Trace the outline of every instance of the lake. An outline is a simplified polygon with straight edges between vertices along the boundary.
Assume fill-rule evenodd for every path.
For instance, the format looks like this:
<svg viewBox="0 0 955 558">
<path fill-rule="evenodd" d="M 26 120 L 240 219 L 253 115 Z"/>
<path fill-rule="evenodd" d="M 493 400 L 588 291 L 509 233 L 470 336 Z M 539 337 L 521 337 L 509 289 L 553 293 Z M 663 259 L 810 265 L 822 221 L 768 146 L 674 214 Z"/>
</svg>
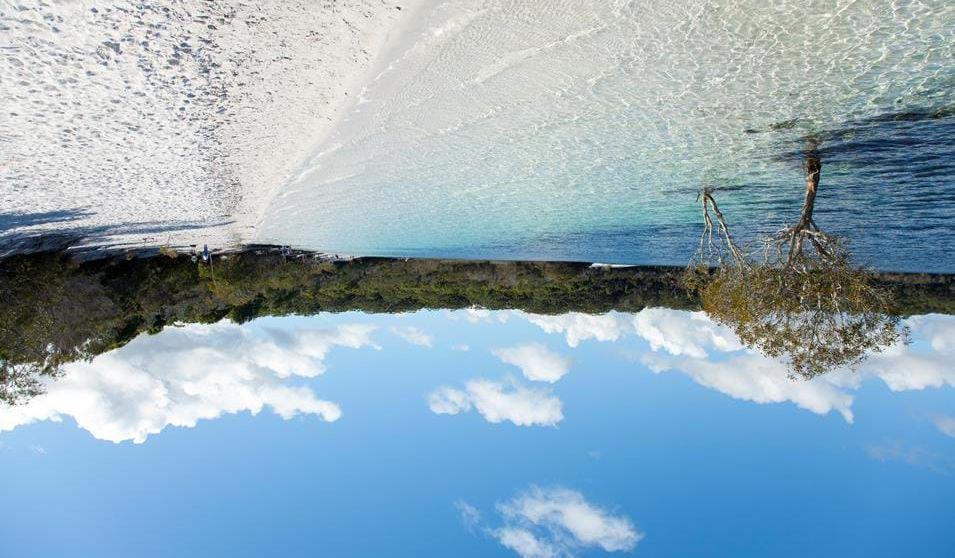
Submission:
<svg viewBox="0 0 955 558">
<path fill-rule="evenodd" d="M 403 7 L 350 0 L 333 11 L 311 9 L 301 1 L 263 8 L 167 2 L 125 3 L 93 11 L 80 4 L 4 6 L 0 132 L 0 234 L 5 238 L 55 231 L 86 236 L 88 244 L 232 246 L 253 241 L 359 255 L 586 261 L 639 264 L 685 264 L 702 224 L 695 198 L 703 186 L 716 188 L 729 220 L 745 239 L 784 227 L 797 217 L 802 196 L 802 156 L 812 142 L 823 164 L 816 223 L 825 230 L 850 239 L 857 261 L 883 270 L 953 272 L 953 176 L 955 15 L 947 2 L 723 3 L 653 2 L 416 2 Z"/>
<path fill-rule="evenodd" d="M 911 317 L 914 344 L 889 350 L 853 372 L 794 382 L 779 363 L 743 349 L 730 333 L 699 313 L 650 308 L 637 313 L 539 315 L 516 311 L 428 311 L 391 315 L 352 312 L 173 327 L 86 362 L 70 365 L 67 375 L 24 406 L 0 410 L 4 469 L 18 481 L 5 487 L 5 504 L 16 511 L 3 527 L 9 551 L 18 556 L 83 555 L 300 555 L 503 556 L 534 556 L 533 544 L 574 555 L 634 552 L 634 556 L 847 554 L 933 556 L 955 544 L 949 522 L 955 479 L 952 355 L 955 318 L 938 315 Z"/>
<path fill-rule="evenodd" d="M 247 3 L 156 0 L 100 2 L 0 1 L 0 461 L 9 478 L 4 487 L 3 554 L 20 557 L 155 556 L 451 556 L 549 558 L 596 556 L 948 556 L 955 547 L 955 88 L 955 5 L 941 0 L 891 1 L 354 0 Z"/>
</svg>

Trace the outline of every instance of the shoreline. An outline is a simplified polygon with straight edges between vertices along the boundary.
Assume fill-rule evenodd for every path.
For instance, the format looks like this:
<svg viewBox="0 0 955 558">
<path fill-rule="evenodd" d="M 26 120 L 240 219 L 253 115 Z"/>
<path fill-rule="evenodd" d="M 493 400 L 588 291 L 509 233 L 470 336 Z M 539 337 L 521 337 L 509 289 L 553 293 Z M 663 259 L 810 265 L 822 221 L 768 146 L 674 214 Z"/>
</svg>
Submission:
<svg viewBox="0 0 955 558">
<path fill-rule="evenodd" d="M 488 305 L 473 289 L 513 289 L 512 277 L 515 273 L 539 288 L 546 288 L 551 310 L 563 307 L 568 311 L 580 311 L 584 306 L 596 311 L 629 310 L 656 305 L 685 309 L 699 309 L 699 304 L 682 284 L 682 275 L 686 268 L 680 265 L 609 265 L 577 261 L 481 260 L 438 258 L 400 258 L 350 255 L 292 249 L 286 246 L 249 244 L 227 249 L 212 249 L 209 254 L 215 269 L 225 266 L 232 269 L 233 280 L 245 284 L 268 279 L 270 275 L 292 270 L 302 283 L 289 286 L 296 292 L 329 273 L 346 275 L 359 282 L 383 273 L 402 284 L 443 293 L 466 293 L 441 300 L 456 301 L 453 306 L 424 306 L 420 308 L 446 307 L 503 309 L 513 307 Z M 58 245 L 50 240 L 34 252 L 11 254 L 0 251 L 0 285 L 16 279 L 15 269 L 24 262 L 66 261 L 76 273 L 96 276 L 105 270 L 121 268 L 180 269 L 175 273 L 188 273 L 201 282 L 203 264 L 199 246 L 196 251 L 171 249 L 167 246 L 124 249 Z M 871 271 L 873 280 L 895 292 L 900 314 L 907 315 L 938 312 L 955 315 L 955 273 L 911 273 L 888 271 Z M 537 305 L 541 302 L 534 297 L 528 298 L 519 289 L 504 299 Z M 567 281 L 578 286 L 575 295 L 565 294 L 552 299 L 554 288 L 563 293 Z M 582 302 L 575 297 L 591 298 L 591 303 Z M 594 306 L 587 306 L 598 299 L 604 301 Z M 459 305 L 461 295 L 469 300 Z M 632 299 L 633 293 L 640 293 L 637 300 Z"/>
<path fill-rule="evenodd" d="M 50 344 L 56 342 L 58 358 L 70 360 L 119 348 L 142 335 L 189 323 L 216 323 L 226 319 L 238 324 L 265 317 L 302 316 L 357 311 L 369 314 L 395 314 L 431 310 L 481 309 L 518 311 L 538 315 L 601 315 L 613 312 L 635 313 L 651 307 L 701 312 L 700 300 L 684 286 L 682 266 L 593 267 L 585 262 L 470 261 L 372 258 L 339 259 L 327 254 L 296 251 L 270 246 L 257 246 L 234 252 L 213 254 L 207 265 L 201 258 L 169 251 L 160 254 L 147 249 L 113 253 L 112 257 L 83 258 L 79 253 L 59 250 L 0 258 L 0 320 L 18 325 L 9 329 L 6 349 L 22 349 L 21 362 L 31 361 L 30 355 L 48 355 Z M 876 278 L 893 292 L 893 314 L 902 317 L 932 314 L 955 314 L 955 275 L 884 274 Z"/>
<path fill-rule="evenodd" d="M 239 202 L 232 215 L 240 232 L 240 239 L 246 242 L 254 241 L 268 209 L 283 189 L 298 181 L 313 168 L 315 160 L 322 155 L 323 149 L 359 103 L 364 88 L 369 82 L 369 77 L 380 68 L 381 58 L 388 55 L 398 35 L 409 25 L 410 21 L 425 2 L 421 0 L 408 0 L 400 5 L 394 1 L 394 6 L 382 4 L 381 12 L 400 12 L 397 17 L 381 24 L 377 28 L 355 31 L 362 39 L 360 50 L 369 57 L 344 78 L 336 96 L 324 102 L 324 113 L 319 120 L 326 120 L 308 133 L 308 139 L 296 142 L 296 154 L 288 159 L 284 166 L 284 173 L 281 179 L 275 180 L 267 188 L 258 188 L 253 185 L 242 186 L 242 199 L 254 200 L 251 204 Z M 253 228 L 249 234 L 243 233 Z"/>
<path fill-rule="evenodd" d="M 210 252 L 213 257 L 239 255 L 271 256 L 282 255 L 287 259 L 297 259 L 327 262 L 362 261 L 403 262 L 438 262 L 452 264 L 506 264 L 563 265 L 590 269 L 596 271 L 625 273 L 629 271 L 665 270 L 682 272 L 687 266 L 676 264 L 608 263 L 579 260 L 491 259 L 485 258 L 423 257 L 405 257 L 374 255 L 346 254 L 338 252 L 300 249 L 289 246 L 250 242 L 221 247 L 210 247 Z M 0 265 L 10 258 L 48 254 L 59 254 L 81 262 L 121 258 L 125 259 L 158 257 L 162 255 L 164 250 L 172 250 L 178 256 L 190 256 L 190 246 L 201 252 L 199 244 L 160 244 L 144 246 L 106 245 L 90 245 L 75 237 L 66 234 L 56 235 L 41 235 L 25 237 L 18 243 L 0 244 Z M 867 268 L 877 280 L 888 284 L 911 285 L 951 285 L 955 297 L 955 272 L 920 272 L 872 269 Z"/>
</svg>

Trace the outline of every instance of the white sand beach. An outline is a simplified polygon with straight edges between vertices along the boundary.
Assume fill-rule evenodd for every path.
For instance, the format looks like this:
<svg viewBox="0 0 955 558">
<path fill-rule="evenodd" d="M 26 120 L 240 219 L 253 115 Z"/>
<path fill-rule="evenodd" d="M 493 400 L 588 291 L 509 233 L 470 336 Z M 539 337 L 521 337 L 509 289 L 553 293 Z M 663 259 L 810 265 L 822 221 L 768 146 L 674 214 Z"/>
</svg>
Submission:
<svg viewBox="0 0 955 558">
<path fill-rule="evenodd" d="M 156 0 L 145 2 L 47 2 L 0 2 L 0 237 L 53 230 L 81 232 L 94 242 L 228 245 L 252 239 L 256 224 L 274 191 L 293 173 L 360 92 L 362 79 L 390 34 L 411 11 L 409 2 L 386 0 L 291 1 L 250 3 Z"/>
<path fill-rule="evenodd" d="M 190 0 L 117 1 L 104 5 L 87 1 L 0 0 L 0 237 L 47 230 L 81 232 L 90 244 L 164 244 L 265 242 L 342 253 L 372 255 L 595 260 L 612 263 L 670 259 L 699 219 L 692 195 L 705 183 L 739 192 L 727 199 L 755 227 L 778 227 L 802 175 L 800 152 L 810 136 L 825 138 L 827 187 L 850 193 L 838 199 L 848 207 L 865 205 L 867 192 L 883 191 L 884 177 L 932 192 L 945 185 L 951 166 L 943 154 L 953 99 L 951 31 L 955 10 L 941 0 L 906 5 L 840 0 L 807 9 L 801 2 L 731 2 L 588 0 L 301 0 L 248 3 Z M 902 224 L 911 221 L 904 194 L 878 198 L 882 211 L 838 220 L 848 230 L 882 231 L 887 216 Z M 949 231 L 950 205 L 920 217 L 912 235 L 892 237 L 911 252 L 923 244 L 917 230 Z M 911 134 L 903 123 L 939 128 Z M 908 152 L 920 166 L 898 157 Z"/>
</svg>

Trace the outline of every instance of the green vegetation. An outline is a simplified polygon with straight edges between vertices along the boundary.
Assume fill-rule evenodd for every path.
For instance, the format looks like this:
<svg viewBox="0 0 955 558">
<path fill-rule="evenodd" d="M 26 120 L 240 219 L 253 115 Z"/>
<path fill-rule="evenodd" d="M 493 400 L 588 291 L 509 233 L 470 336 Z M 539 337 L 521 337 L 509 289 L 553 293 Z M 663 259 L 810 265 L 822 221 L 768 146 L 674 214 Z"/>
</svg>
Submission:
<svg viewBox="0 0 955 558">
<path fill-rule="evenodd" d="M 495 309 L 518 308 L 537 313 L 556 313 L 574 310 L 595 313 L 616 309 L 635 311 L 652 304 L 686 308 L 693 306 L 679 286 L 679 270 L 660 268 L 634 270 L 590 269 L 584 264 L 562 263 L 474 262 L 422 260 L 363 259 L 346 262 L 322 262 L 304 253 L 290 259 L 267 250 L 248 251 L 216 257 L 211 267 L 186 257 L 171 257 L 167 250 L 154 257 L 113 257 L 77 263 L 65 253 L 43 253 L 10 257 L 0 264 L 0 400 L 15 403 L 32 397 L 39 389 L 38 376 L 55 376 L 64 362 L 88 358 L 123 345 L 142 333 L 155 333 L 175 323 L 211 323 L 227 318 L 240 323 L 262 316 L 300 315 L 357 310 L 372 312 L 401 312 L 429 308 L 462 308 L 477 306 Z"/>
<path fill-rule="evenodd" d="M 12 256 L 0 262 L 0 398 L 13 403 L 31 397 L 39 388 L 37 376 L 56 375 L 63 363 L 91 357 L 127 343 L 141 333 L 154 333 L 176 323 L 211 323 L 227 318 L 240 323 L 262 316 L 301 315 L 356 310 L 383 313 L 446 308 L 519 309 L 534 313 L 553 314 L 573 311 L 597 314 L 612 310 L 635 312 L 652 305 L 691 310 L 700 309 L 699 300 L 683 286 L 680 267 L 594 268 L 578 263 L 494 262 L 426 260 L 360 259 L 347 262 L 320 261 L 305 253 L 289 258 L 267 250 L 249 250 L 215 258 L 213 268 L 184 256 L 115 257 L 79 262 L 63 252 Z M 893 289 L 904 313 L 955 312 L 955 283 L 950 276 L 884 276 L 884 287 Z"/>
<path fill-rule="evenodd" d="M 696 256 L 687 269 L 684 282 L 694 292 L 698 293 L 704 310 L 715 321 L 732 328 L 742 342 L 767 356 L 786 359 L 792 376 L 810 378 L 837 368 L 855 365 L 868 355 L 908 338 L 908 331 L 901 323 L 900 309 L 892 289 L 869 271 L 853 264 L 851 255 L 841 240 L 820 230 L 813 219 L 815 199 L 821 176 L 821 162 L 811 151 L 806 160 L 805 201 L 798 221 L 775 234 L 764 237 L 756 250 L 741 249 L 734 240 L 727 223 L 709 189 L 704 189 L 700 196 L 704 226 Z"/>
</svg>

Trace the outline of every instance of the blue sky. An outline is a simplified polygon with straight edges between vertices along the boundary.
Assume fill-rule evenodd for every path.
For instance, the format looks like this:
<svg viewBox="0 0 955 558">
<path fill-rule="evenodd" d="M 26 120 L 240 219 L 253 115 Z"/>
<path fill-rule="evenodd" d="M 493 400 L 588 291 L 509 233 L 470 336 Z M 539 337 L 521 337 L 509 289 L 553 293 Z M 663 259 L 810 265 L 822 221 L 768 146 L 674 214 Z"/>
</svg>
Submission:
<svg viewBox="0 0 955 558">
<path fill-rule="evenodd" d="M 69 374 L 23 408 L 0 411 L 0 460 L 9 478 L 1 490 L 7 513 L 0 531 L 10 556 L 762 556 L 942 556 L 955 545 L 950 523 L 955 492 L 955 317 L 913 317 L 914 343 L 873 357 L 855 372 L 838 372 L 810 382 L 790 382 L 783 365 L 743 350 L 730 333 L 697 314 L 655 308 L 636 314 L 536 316 L 516 312 L 440 311 L 393 316 L 351 313 L 172 328 L 70 369 Z"/>
</svg>

